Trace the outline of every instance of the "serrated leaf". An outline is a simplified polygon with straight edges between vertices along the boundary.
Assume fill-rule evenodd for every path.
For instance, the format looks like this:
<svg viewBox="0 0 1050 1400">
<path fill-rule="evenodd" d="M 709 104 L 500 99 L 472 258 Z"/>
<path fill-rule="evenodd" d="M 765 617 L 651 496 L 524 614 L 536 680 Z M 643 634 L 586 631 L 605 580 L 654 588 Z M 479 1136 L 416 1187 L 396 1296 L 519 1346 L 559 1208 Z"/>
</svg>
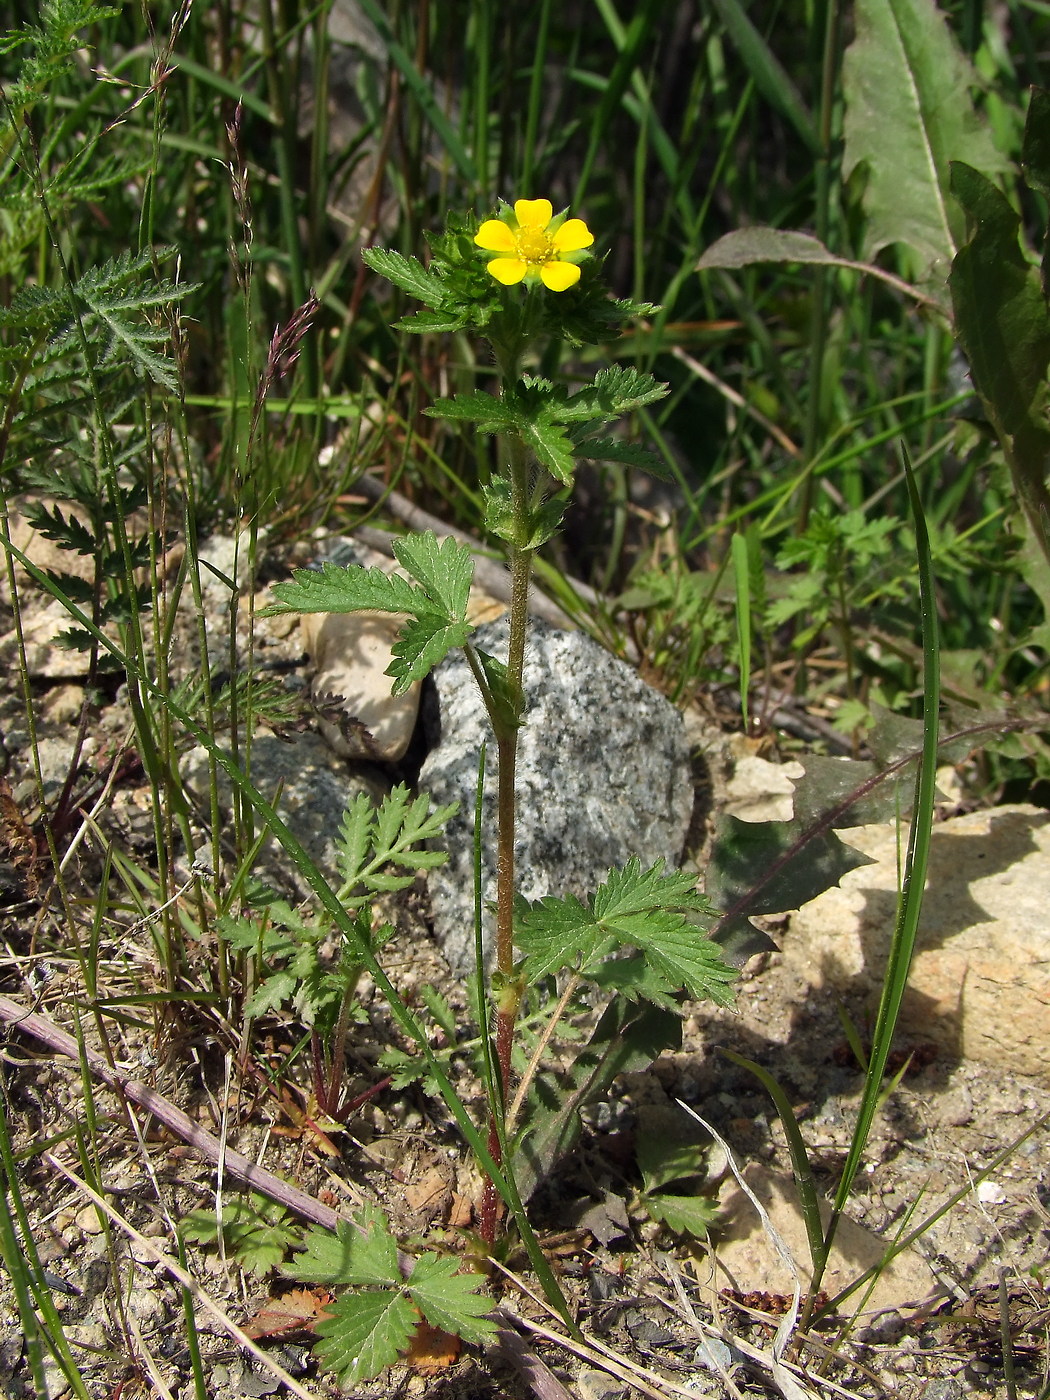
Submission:
<svg viewBox="0 0 1050 1400">
<path fill-rule="evenodd" d="M 371 247 L 363 251 L 362 260 L 374 271 L 436 311 L 443 309 L 447 298 L 446 288 L 440 279 L 427 272 L 417 260 L 390 249 Z"/>
<path fill-rule="evenodd" d="M 546 898 L 531 906 L 522 900 L 516 922 L 518 944 L 526 954 L 526 974 L 531 981 L 574 965 L 586 977 L 614 947 L 625 944 L 637 947 L 674 988 L 684 987 L 694 998 L 710 997 L 723 1005 L 732 999 L 727 985 L 736 975 L 723 963 L 720 952 L 694 920 L 709 918 L 713 911 L 705 898 L 696 891 L 693 879 L 684 872 L 663 873 L 662 861 L 643 872 L 636 858 L 621 870 L 613 870 L 585 906 L 576 896 Z"/>
<path fill-rule="evenodd" d="M 588 973 L 588 979 L 603 991 L 614 993 L 630 1001 L 645 1001 L 675 1012 L 679 1006 L 675 996 L 680 988 L 642 954 L 629 957 L 612 958 L 597 966 L 592 965 Z"/>
<path fill-rule="evenodd" d="M 291 580 L 274 584 L 271 591 L 279 603 L 266 608 L 266 616 L 291 612 L 308 613 L 321 612 L 343 613 L 365 610 L 411 614 L 420 609 L 433 612 L 430 602 L 422 591 L 400 575 L 386 572 L 378 568 L 365 569 L 357 565 L 342 566 L 326 561 L 320 570 L 296 569 Z"/>
<path fill-rule="evenodd" d="M 703 1195 L 691 1196 L 679 1196 L 659 1193 L 643 1197 L 646 1208 L 652 1217 L 662 1222 L 675 1233 L 689 1234 L 698 1239 L 704 1239 L 718 1218 L 718 1203 Z"/>
<path fill-rule="evenodd" d="M 362 1292 L 343 1295 L 326 1308 L 327 1316 L 315 1326 L 315 1332 L 322 1340 L 314 1347 L 314 1355 L 321 1365 L 335 1373 L 341 1386 L 346 1387 L 372 1378 L 397 1360 L 409 1345 L 417 1323 L 418 1315 L 414 1306 L 404 1294 L 399 1292 Z"/>
<path fill-rule="evenodd" d="M 638 371 L 632 367 L 614 366 L 598 371 L 592 384 L 579 391 L 557 407 L 558 420 L 562 422 L 608 421 L 634 409 L 647 405 L 666 396 L 669 391 L 668 386 L 655 380 L 652 375 Z"/>
<path fill-rule="evenodd" d="M 364 1287 L 402 1284 L 403 1280 L 398 1261 L 397 1244 L 384 1214 L 377 1208 L 366 1203 L 355 1216 L 356 1224 L 341 1220 L 334 1232 L 318 1226 L 311 1227 L 304 1240 L 304 1250 L 296 1255 L 283 1272 L 300 1283 L 317 1283 L 329 1285 L 348 1284 Z"/>
<path fill-rule="evenodd" d="M 644 1188 L 647 1195 L 656 1192 L 669 1183 L 700 1175 L 704 1170 L 705 1149 L 692 1135 L 688 1137 L 676 1135 L 673 1123 L 668 1133 L 644 1133 L 636 1135 L 635 1150 L 637 1163 L 642 1176 Z M 683 1132 L 687 1131 L 692 1121 L 682 1113 L 680 1117 Z"/>
<path fill-rule="evenodd" d="M 916 280 L 943 277 L 962 233 L 961 220 L 949 201 L 949 163 L 960 158 L 987 172 L 1001 171 L 1003 163 L 969 96 L 978 80 L 952 33 L 947 18 L 931 0 L 858 0 L 855 10 L 856 37 L 845 53 L 842 72 L 845 100 L 843 168 L 847 178 L 860 164 L 866 167 L 864 256 L 871 259 L 889 244 L 903 243 L 916 252 Z"/>
<path fill-rule="evenodd" d="M 670 479 L 671 475 L 665 463 L 656 453 L 638 444 L 608 437 L 595 439 L 585 439 L 574 444 L 575 456 L 588 460 L 620 462 L 643 470 L 649 475 L 665 480 Z"/>
<path fill-rule="evenodd" d="M 571 485 L 575 466 L 573 443 L 565 429 L 552 422 L 536 420 L 523 423 L 520 430 L 522 438 L 530 448 L 540 465 L 565 486 Z"/>
<path fill-rule="evenodd" d="M 484 432 L 498 432 L 519 427 L 522 421 L 521 411 L 512 400 L 493 396 L 481 390 L 475 390 L 468 393 L 464 392 L 450 398 L 438 398 L 424 411 L 427 415 L 448 420 L 473 422 Z"/>
<path fill-rule="evenodd" d="M 486 1315 L 492 1310 L 492 1300 L 478 1293 L 484 1282 L 479 1276 L 461 1273 L 456 1259 L 425 1253 L 417 1259 L 408 1282 L 409 1294 L 429 1323 L 443 1331 L 455 1334 L 472 1343 L 481 1343 L 496 1331 L 496 1323 Z"/>
<path fill-rule="evenodd" d="M 439 609 L 448 619 L 461 622 L 465 620 L 474 566 L 473 556 L 469 547 L 449 537 L 439 543 L 433 532 L 428 532 L 407 535 L 395 541 L 393 547 L 394 555 L 410 575 L 420 583 L 435 609 Z"/>
<path fill-rule="evenodd" d="M 255 991 L 244 1006 L 245 1014 L 255 1017 L 260 1017 L 268 1011 L 276 1010 L 294 997 L 299 985 L 299 979 L 290 971 L 278 971 L 260 981 Z"/>
<path fill-rule="evenodd" d="M 426 334 L 457 332 L 467 324 L 466 318 L 454 309 L 446 311 L 417 311 L 393 323 L 393 328 L 411 333 Z"/>
<path fill-rule="evenodd" d="M 437 616 L 423 616 L 411 620 L 400 633 L 392 651 L 393 660 L 385 673 L 395 679 L 392 692 L 395 696 L 404 694 L 415 681 L 422 680 L 453 648 L 462 646 L 473 630 L 471 623 L 450 623 Z"/>
</svg>

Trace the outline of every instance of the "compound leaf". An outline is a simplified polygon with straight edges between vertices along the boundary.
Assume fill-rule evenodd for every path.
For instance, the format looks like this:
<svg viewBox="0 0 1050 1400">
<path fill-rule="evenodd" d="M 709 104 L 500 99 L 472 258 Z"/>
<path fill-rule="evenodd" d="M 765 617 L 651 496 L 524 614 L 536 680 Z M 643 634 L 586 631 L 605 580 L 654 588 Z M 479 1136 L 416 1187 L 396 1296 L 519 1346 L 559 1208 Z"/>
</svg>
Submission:
<svg viewBox="0 0 1050 1400">
<path fill-rule="evenodd" d="M 479 1276 L 461 1273 L 456 1259 L 425 1252 L 416 1262 L 408 1282 L 408 1291 L 428 1322 L 434 1327 L 461 1337 L 467 1342 L 480 1343 L 496 1331 L 496 1323 L 486 1316 L 492 1309 L 492 1300 L 477 1293 L 483 1281 Z"/>
<path fill-rule="evenodd" d="M 304 1251 L 296 1255 L 284 1272 L 300 1283 L 347 1284 L 362 1286 L 401 1286 L 403 1280 L 398 1261 L 397 1245 L 384 1214 L 376 1207 L 366 1204 L 355 1217 L 356 1224 L 341 1220 L 334 1232 L 314 1225 L 304 1239 Z"/>
<path fill-rule="evenodd" d="M 418 1323 L 418 1314 L 412 1303 L 401 1291 L 347 1293 L 326 1306 L 326 1317 L 313 1328 L 321 1340 L 314 1348 L 314 1355 L 324 1367 L 334 1372 L 343 1388 L 371 1378 L 396 1361 L 407 1348 Z"/>
</svg>

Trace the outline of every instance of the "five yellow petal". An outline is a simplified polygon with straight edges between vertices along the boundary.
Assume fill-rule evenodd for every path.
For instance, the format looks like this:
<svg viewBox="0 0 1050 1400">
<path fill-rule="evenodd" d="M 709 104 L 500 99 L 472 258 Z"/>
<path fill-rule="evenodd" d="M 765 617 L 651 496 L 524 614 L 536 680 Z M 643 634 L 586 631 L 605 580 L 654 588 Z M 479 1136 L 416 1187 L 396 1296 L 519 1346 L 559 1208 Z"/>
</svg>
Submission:
<svg viewBox="0 0 1050 1400">
<path fill-rule="evenodd" d="M 547 289 L 557 292 L 568 290 L 580 280 L 581 272 L 576 261 L 567 256 L 590 247 L 595 239 L 581 218 L 568 219 L 548 234 L 547 229 L 553 218 L 553 206 L 548 199 L 520 199 L 514 202 L 512 220 L 490 219 L 482 223 L 474 238 L 475 244 L 486 251 L 500 254 L 487 263 L 488 271 L 502 285 L 513 286 L 536 274 Z"/>
</svg>

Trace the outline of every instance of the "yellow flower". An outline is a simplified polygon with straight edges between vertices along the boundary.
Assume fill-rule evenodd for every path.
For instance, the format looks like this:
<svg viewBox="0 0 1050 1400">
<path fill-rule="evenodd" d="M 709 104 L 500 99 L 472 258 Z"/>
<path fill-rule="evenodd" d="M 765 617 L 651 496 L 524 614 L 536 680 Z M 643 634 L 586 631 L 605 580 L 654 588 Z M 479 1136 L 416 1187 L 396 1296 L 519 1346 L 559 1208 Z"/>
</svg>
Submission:
<svg viewBox="0 0 1050 1400">
<path fill-rule="evenodd" d="M 538 276 L 549 290 L 561 292 L 571 287 L 580 279 L 580 268 L 569 255 L 587 248 L 594 242 L 593 236 L 582 219 L 553 220 L 553 207 L 549 199 L 516 200 L 512 216 L 508 208 L 504 219 L 486 220 L 473 239 L 478 247 L 499 255 L 488 262 L 488 271 L 500 283 L 510 286 Z"/>
</svg>

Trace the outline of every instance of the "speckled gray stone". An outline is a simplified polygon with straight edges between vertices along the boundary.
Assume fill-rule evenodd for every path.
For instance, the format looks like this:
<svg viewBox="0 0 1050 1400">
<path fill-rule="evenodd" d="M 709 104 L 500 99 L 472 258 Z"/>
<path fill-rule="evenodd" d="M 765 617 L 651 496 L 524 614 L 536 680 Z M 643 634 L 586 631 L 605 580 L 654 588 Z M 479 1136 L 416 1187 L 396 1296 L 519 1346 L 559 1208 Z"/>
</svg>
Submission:
<svg viewBox="0 0 1050 1400">
<path fill-rule="evenodd" d="M 516 851 L 519 893 L 531 901 L 549 894 L 587 896 L 613 868 L 637 855 L 644 868 L 662 859 L 669 868 L 678 865 L 693 806 L 688 747 L 681 718 L 672 704 L 586 635 L 533 623 L 526 656 L 527 721 L 521 732 L 517 778 L 519 812 Z M 488 740 L 483 858 L 485 900 L 494 900 L 496 759 L 495 746 L 475 682 L 461 653 L 455 653 L 434 672 L 437 701 L 428 718 L 431 748 L 418 782 L 439 804 L 458 799 L 461 809 L 448 828 L 449 863 L 427 874 L 437 936 L 452 967 L 463 974 L 473 965 L 473 832 L 478 758 L 482 742 Z M 478 647 L 504 660 L 506 653 L 506 622 L 479 627 L 474 639 Z"/>
</svg>

